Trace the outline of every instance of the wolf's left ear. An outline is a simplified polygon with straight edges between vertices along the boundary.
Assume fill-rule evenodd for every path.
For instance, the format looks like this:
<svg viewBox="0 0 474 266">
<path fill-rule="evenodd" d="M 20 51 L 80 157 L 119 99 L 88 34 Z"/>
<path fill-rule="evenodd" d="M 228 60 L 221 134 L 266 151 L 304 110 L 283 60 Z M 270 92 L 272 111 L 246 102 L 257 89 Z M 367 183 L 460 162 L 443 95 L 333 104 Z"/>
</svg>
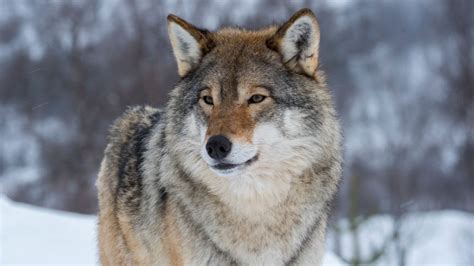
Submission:
<svg viewBox="0 0 474 266">
<path fill-rule="evenodd" d="M 319 62 L 318 58 L 320 35 L 319 25 L 313 12 L 309 9 L 302 9 L 293 15 L 287 22 L 282 25 L 270 39 L 268 39 L 266 43 L 267 47 L 280 53 L 284 64 L 289 68 L 295 72 L 307 75 L 314 78 Z"/>
<path fill-rule="evenodd" d="M 214 46 L 214 44 L 210 37 L 210 33 L 206 30 L 199 29 L 182 19 L 174 15 L 170 14 L 167 18 L 168 22 L 168 32 L 174 54 L 177 62 L 179 75 L 183 77 L 198 66 L 203 56 L 211 50 Z"/>
</svg>

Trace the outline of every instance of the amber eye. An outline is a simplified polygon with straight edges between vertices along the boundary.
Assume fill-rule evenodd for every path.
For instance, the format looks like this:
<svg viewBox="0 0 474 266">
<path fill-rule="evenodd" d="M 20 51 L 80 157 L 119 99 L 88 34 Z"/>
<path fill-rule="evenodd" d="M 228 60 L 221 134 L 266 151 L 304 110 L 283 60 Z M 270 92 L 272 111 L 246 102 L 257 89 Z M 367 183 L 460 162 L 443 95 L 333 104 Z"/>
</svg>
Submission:
<svg viewBox="0 0 474 266">
<path fill-rule="evenodd" d="M 205 95 L 207 96 L 203 96 L 202 98 L 205 103 L 209 105 L 213 105 L 213 98 L 211 96 Z"/>
<path fill-rule="evenodd" d="M 249 104 L 258 103 L 262 102 L 266 97 L 266 96 L 259 94 L 254 94 L 256 95 L 252 95 L 250 99 L 248 101 Z"/>
</svg>

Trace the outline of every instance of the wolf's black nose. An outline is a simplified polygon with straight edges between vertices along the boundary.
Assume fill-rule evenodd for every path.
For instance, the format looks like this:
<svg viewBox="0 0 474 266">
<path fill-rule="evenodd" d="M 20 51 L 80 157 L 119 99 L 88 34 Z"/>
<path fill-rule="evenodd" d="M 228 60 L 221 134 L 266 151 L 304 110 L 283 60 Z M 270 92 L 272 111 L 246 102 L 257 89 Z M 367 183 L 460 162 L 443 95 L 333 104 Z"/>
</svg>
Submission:
<svg viewBox="0 0 474 266">
<path fill-rule="evenodd" d="M 228 138 L 222 135 L 218 135 L 210 137 L 206 145 L 206 149 L 209 156 L 214 159 L 219 160 L 224 158 L 230 153 L 232 146 L 232 144 Z"/>
</svg>

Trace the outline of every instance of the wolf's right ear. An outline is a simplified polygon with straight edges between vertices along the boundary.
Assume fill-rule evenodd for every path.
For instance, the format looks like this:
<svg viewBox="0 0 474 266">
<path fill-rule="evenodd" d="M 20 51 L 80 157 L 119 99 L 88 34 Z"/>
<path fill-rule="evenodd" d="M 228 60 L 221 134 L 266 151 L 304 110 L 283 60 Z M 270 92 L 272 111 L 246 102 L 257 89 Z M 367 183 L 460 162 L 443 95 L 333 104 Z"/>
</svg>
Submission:
<svg viewBox="0 0 474 266">
<path fill-rule="evenodd" d="M 174 15 L 170 14 L 167 18 L 168 22 L 168 32 L 172 47 L 177 63 L 179 76 L 183 77 L 196 67 L 198 66 L 203 56 L 211 50 L 215 46 L 209 35 L 208 31 L 197 28 L 184 20 Z"/>
</svg>

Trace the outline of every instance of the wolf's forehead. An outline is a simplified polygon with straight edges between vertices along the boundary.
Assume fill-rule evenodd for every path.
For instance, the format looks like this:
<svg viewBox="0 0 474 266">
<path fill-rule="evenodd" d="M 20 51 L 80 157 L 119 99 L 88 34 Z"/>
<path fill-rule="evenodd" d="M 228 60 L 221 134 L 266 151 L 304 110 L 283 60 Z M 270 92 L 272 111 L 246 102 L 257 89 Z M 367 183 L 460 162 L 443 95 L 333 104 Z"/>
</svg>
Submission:
<svg viewBox="0 0 474 266">
<path fill-rule="evenodd" d="M 213 91 L 217 91 L 222 99 L 234 100 L 245 93 L 252 88 L 265 85 L 270 78 L 268 78 L 269 72 L 262 69 L 257 62 L 240 58 L 228 59 L 219 59 L 206 76 L 205 80 L 205 85 Z"/>
<path fill-rule="evenodd" d="M 277 79 L 278 73 L 281 68 L 279 64 L 279 58 L 272 58 L 271 51 L 259 52 L 253 49 L 253 47 L 241 43 L 232 49 L 228 50 L 228 47 L 222 48 L 216 47 L 216 51 L 209 55 L 207 59 L 211 66 L 207 70 L 204 80 L 210 88 L 218 88 L 227 95 L 234 95 L 237 89 L 241 89 L 247 87 L 263 85 L 273 82 Z"/>
</svg>

